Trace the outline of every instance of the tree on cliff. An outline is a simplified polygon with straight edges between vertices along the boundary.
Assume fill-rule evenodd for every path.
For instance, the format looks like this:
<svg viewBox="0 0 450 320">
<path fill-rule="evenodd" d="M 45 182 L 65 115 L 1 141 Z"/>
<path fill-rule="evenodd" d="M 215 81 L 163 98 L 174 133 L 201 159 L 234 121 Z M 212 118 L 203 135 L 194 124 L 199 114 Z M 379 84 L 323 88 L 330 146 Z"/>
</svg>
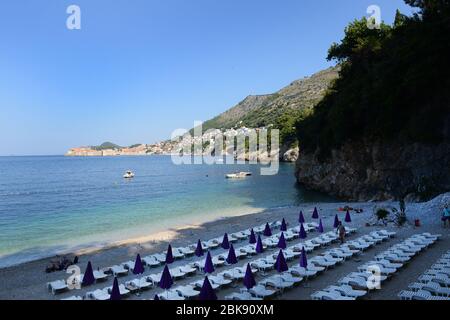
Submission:
<svg viewBox="0 0 450 320">
<path fill-rule="evenodd" d="M 398 12 L 394 26 L 389 26 L 383 23 L 379 29 L 369 29 L 365 18 L 352 22 L 345 30 L 345 36 L 339 44 L 333 44 L 328 53 L 328 59 L 336 61 L 342 65 L 340 76 L 323 100 L 316 106 L 312 115 L 296 122 L 297 135 L 301 148 L 307 153 L 318 149 L 322 157 L 328 156 L 333 148 L 337 148 L 350 141 L 365 139 L 380 141 L 398 140 L 412 142 L 436 143 L 449 139 L 449 132 L 450 115 L 448 110 L 450 103 L 450 83 L 448 71 L 450 67 L 450 0 L 404 0 L 412 6 L 418 8 L 418 12 L 411 17 L 407 17 Z"/>
</svg>

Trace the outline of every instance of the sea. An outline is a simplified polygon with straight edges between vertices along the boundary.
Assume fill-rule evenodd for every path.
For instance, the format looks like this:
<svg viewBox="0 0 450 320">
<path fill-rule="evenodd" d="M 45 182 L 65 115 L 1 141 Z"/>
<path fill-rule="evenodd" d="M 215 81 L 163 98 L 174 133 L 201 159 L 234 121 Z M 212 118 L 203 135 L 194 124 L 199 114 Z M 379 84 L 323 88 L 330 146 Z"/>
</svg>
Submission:
<svg viewBox="0 0 450 320">
<path fill-rule="evenodd" d="M 306 190 L 296 185 L 294 174 L 295 164 L 281 163 L 277 175 L 265 176 L 260 174 L 260 165 L 234 164 L 227 160 L 222 164 L 174 164 L 170 156 L 103 157 L 25 156 L 21 157 L 0 157 L 0 268 L 22 263 L 84 248 L 101 247 L 114 242 L 141 237 L 179 227 L 240 215 L 259 212 L 266 209 L 294 206 L 300 206 L 306 202 L 326 202 L 335 200 L 324 195 Z M 239 171 L 252 171 L 252 176 L 238 180 L 225 179 L 225 174 Z M 122 174 L 131 169 L 136 174 L 133 179 L 124 179 Z"/>
</svg>

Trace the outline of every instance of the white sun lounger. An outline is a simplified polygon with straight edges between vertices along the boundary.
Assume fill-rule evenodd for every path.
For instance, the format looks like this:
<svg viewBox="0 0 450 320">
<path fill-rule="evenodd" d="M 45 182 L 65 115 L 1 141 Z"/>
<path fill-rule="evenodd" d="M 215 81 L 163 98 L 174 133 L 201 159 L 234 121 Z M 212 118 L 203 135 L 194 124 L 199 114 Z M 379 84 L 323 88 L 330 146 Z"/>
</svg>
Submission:
<svg viewBox="0 0 450 320">
<path fill-rule="evenodd" d="M 343 262 L 344 260 L 344 258 L 340 257 L 334 257 L 326 252 L 321 255 L 326 261 L 337 263 L 335 264 L 339 264 Z"/>
<path fill-rule="evenodd" d="M 97 290 L 90 292 L 87 293 L 86 296 L 91 299 L 96 300 L 103 301 L 108 300 L 110 299 L 110 295 L 106 290 L 102 290 L 98 289 Z"/>
<path fill-rule="evenodd" d="M 267 239 L 262 240 L 263 245 L 267 246 L 265 247 L 273 248 L 277 246 L 278 245 L 278 241 L 276 241 L 270 238 L 265 238 Z"/>
<path fill-rule="evenodd" d="M 159 294 L 158 293 L 158 297 L 162 300 L 185 300 L 185 298 L 179 294 L 179 293 L 174 290 L 168 290 L 165 292 L 163 292 Z"/>
<path fill-rule="evenodd" d="M 267 263 L 265 260 L 259 259 L 252 262 L 250 262 L 251 267 L 258 269 L 259 271 L 263 271 L 264 272 L 273 269 L 274 265 L 272 264 Z"/>
<path fill-rule="evenodd" d="M 314 265 L 326 268 L 326 269 L 334 267 L 337 264 L 334 262 L 326 261 L 323 257 L 317 256 L 313 258 L 312 258 L 308 261 L 309 263 Z"/>
<path fill-rule="evenodd" d="M 79 301 L 84 299 L 80 296 L 72 296 L 67 298 L 61 299 L 63 301 Z"/>
<path fill-rule="evenodd" d="M 397 269 L 389 268 L 384 267 L 382 264 L 377 263 L 369 264 L 367 263 L 358 267 L 358 271 L 362 272 L 363 273 L 365 272 L 370 273 L 370 270 L 374 270 L 375 269 L 381 273 L 381 275 L 390 276 L 396 273 L 397 271 Z"/>
<path fill-rule="evenodd" d="M 318 272 L 319 271 L 309 270 L 299 266 L 295 266 L 293 267 L 292 267 L 288 270 L 295 276 L 303 277 L 305 278 L 309 278 L 315 276 Z"/>
<path fill-rule="evenodd" d="M 286 288 L 291 288 L 294 286 L 294 282 L 287 281 L 278 275 L 275 275 L 265 279 L 264 278 L 261 282 L 260 280 L 260 284 L 281 290 L 288 289 Z"/>
<path fill-rule="evenodd" d="M 332 290 L 340 292 L 343 295 L 356 298 L 359 298 L 364 296 L 367 295 L 367 291 L 363 290 L 355 290 L 349 285 L 341 285 L 339 286 L 330 286 L 325 289 L 325 291 Z"/>
<path fill-rule="evenodd" d="M 215 239 L 211 239 L 213 240 L 210 240 L 204 243 L 207 248 L 211 249 L 215 249 L 219 247 L 221 243 Z"/>
<path fill-rule="evenodd" d="M 184 278 L 186 275 L 187 274 L 183 272 L 179 269 L 181 268 L 173 268 L 169 270 L 171 275 L 172 275 L 173 279 L 176 280 Z"/>
<path fill-rule="evenodd" d="M 241 272 L 242 271 L 238 268 L 233 268 L 235 269 L 228 270 L 218 274 L 219 276 L 223 276 L 225 278 L 235 280 L 237 281 L 242 279 L 245 277 L 245 273 Z"/>
<path fill-rule="evenodd" d="M 248 238 L 248 235 L 244 234 L 241 230 L 240 232 L 238 232 L 230 234 L 230 236 L 238 239 L 239 240 L 244 240 Z"/>
<path fill-rule="evenodd" d="M 101 271 L 97 270 L 94 270 L 93 273 L 94 277 L 96 281 L 103 281 L 107 279 L 108 277 L 108 275 L 104 273 L 104 272 L 100 270 Z"/>
<path fill-rule="evenodd" d="M 164 253 L 165 254 L 159 253 L 157 253 L 152 255 L 157 261 L 161 263 L 165 263 L 166 261 L 166 254 Z"/>
<path fill-rule="evenodd" d="M 213 265 L 219 267 L 223 266 L 226 262 L 226 257 L 224 258 L 220 255 L 218 256 L 213 256 L 212 259 Z"/>
<path fill-rule="evenodd" d="M 292 257 L 291 259 L 297 258 L 301 255 L 301 251 L 295 251 L 290 248 L 286 248 L 288 249 L 284 250 L 285 257 Z"/>
<path fill-rule="evenodd" d="M 182 253 L 186 256 L 192 256 L 195 252 L 196 251 L 188 247 L 181 247 L 179 248 L 174 248 L 176 249 Z"/>
<path fill-rule="evenodd" d="M 119 287 L 119 291 L 121 296 L 125 296 L 129 294 L 131 292 L 122 284 L 120 284 Z M 112 290 L 112 286 L 108 287 L 106 289 L 109 294 L 111 294 Z"/>
<path fill-rule="evenodd" d="M 121 266 L 128 270 L 133 271 L 135 266 L 135 261 L 127 261 L 129 262 L 122 263 Z"/>
<path fill-rule="evenodd" d="M 143 257 L 142 260 L 144 264 L 150 267 L 156 267 L 160 265 L 161 263 L 161 262 L 157 260 L 154 256 L 145 256 L 147 257 Z"/>
<path fill-rule="evenodd" d="M 450 297 L 450 288 L 446 288 L 442 287 L 438 284 L 433 282 L 429 282 L 427 283 L 414 283 L 409 286 L 411 289 L 416 290 L 425 290 L 430 292 L 435 295 L 447 297 Z"/>
<path fill-rule="evenodd" d="M 401 263 L 405 264 L 408 263 L 411 258 L 409 257 L 404 256 L 400 256 L 394 253 L 391 253 L 387 252 L 389 253 L 385 253 L 375 256 L 376 261 L 377 260 L 381 260 L 385 259 L 390 261 L 394 263 Z"/>
<path fill-rule="evenodd" d="M 110 266 L 109 271 L 115 276 L 124 276 L 128 274 L 129 270 L 125 269 L 123 266 L 115 265 L 111 267 Z"/>
<path fill-rule="evenodd" d="M 158 273 L 160 274 L 152 274 L 148 275 L 145 279 L 149 282 L 151 282 L 154 286 L 158 285 L 161 279 L 162 273 Z"/>
<path fill-rule="evenodd" d="M 141 278 L 139 279 L 134 279 L 125 283 L 126 286 L 129 287 L 133 287 L 137 289 L 135 290 L 146 290 L 151 288 L 152 286 L 153 288 L 153 284 L 147 281 L 146 278 Z M 131 289 L 130 291 L 132 291 Z"/>
<path fill-rule="evenodd" d="M 249 255 L 255 255 L 257 254 L 256 250 L 255 245 L 249 245 L 239 248 L 240 251 L 246 252 L 247 257 Z"/>
<path fill-rule="evenodd" d="M 203 287 L 204 281 L 205 280 L 199 280 L 197 281 L 189 284 L 196 288 L 202 289 L 201 288 Z M 215 290 L 221 287 L 220 286 L 220 285 L 211 281 L 210 280 L 211 287 Z"/>
<path fill-rule="evenodd" d="M 360 290 L 369 290 L 366 279 L 362 277 L 352 276 L 346 276 L 338 281 L 339 284 L 342 285 L 348 285 L 355 289 Z"/>
<path fill-rule="evenodd" d="M 450 300 L 450 298 L 446 297 L 438 296 L 433 296 L 430 292 L 425 290 L 414 291 L 410 291 L 402 290 L 398 295 L 398 297 L 402 300 Z"/>
<path fill-rule="evenodd" d="M 219 285 L 219 287 L 222 287 L 230 285 L 232 282 L 231 280 L 227 279 L 223 276 L 222 275 L 212 276 L 212 275 L 208 277 L 211 283 L 213 283 Z"/>
<path fill-rule="evenodd" d="M 229 295 L 225 296 L 225 300 L 241 300 L 245 301 L 258 300 L 262 300 L 262 298 L 255 297 L 253 296 L 248 292 L 242 292 L 240 293 L 233 293 Z"/>
<path fill-rule="evenodd" d="M 386 235 L 382 235 L 376 232 L 372 232 L 369 234 L 372 238 L 377 239 L 383 241 L 387 241 L 389 238 L 390 237 Z"/>
<path fill-rule="evenodd" d="M 382 265 L 387 268 L 398 269 L 399 269 L 404 266 L 403 265 L 402 263 L 394 263 L 386 259 L 382 259 L 375 261 L 371 261 L 367 263 L 370 264 L 378 263 Z"/>
<path fill-rule="evenodd" d="M 450 287 L 450 278 L 446 275 L 421 275 L 418 280 L 423 283 L 433 282 L 437 283 L 441 286 L 446 287 Z"/>
<path fill-rule="evenodd" d="M 304 242 L 306 246 L 311 247 L 315 248 L 314 249 L 314 250 L 320 247 L 321 245 L 317 243 L 312 242 L 311 240 L 308 240 Z"/>
<path fill-rule="evenodd" d="M 337 292 L 330 292 L 322 291 L 318 291 L 311 295 L 311 298 L 314 300 L 355 300 L 355 298 L 344 296 Z"/>
<path fill-rule="evenodd" d="M 353 272 L 349 274 L 349 276 L 354 277 L 360 277 L 365 279 L 366 281 L 370 279 L 369 278 L 373 277 L 373 273 L 371 272 Z M 389 278 L 385 275 L 382 275 L 382 274 L 378 276 L 381 283 L 387 280 Z"/>
<path fill-rule="evenodd" d="M 200 291 L 194 290 L 194 287 L 190 285 L 185 285 L 187 286 L 179 286 L 173 289 L 175 291 L 183 297 L 187 299 L 190 299 L 196 297 L 200 294 Z"/>
<path fill-rule="evenodd" d="M 63 280 L 59 280 L 55 281 L 47 283 L 48 290 L 49 289 L 52 293 L 54 295 L 55 295 L 64 291 L 68 289 L 67 283 Z"/>
<path fill-rule="evenodd" d="M 385 235 L 391 238 L 395 237 L 396 233 L 397 232 L 392 232 L 385 230 L 377 230 L 379 231 L 374 231 L 381 235 Z"/>
<path fill-rule="evenodd" d="M 278 276 L 282 278 L 285 281 L 294 283 L 294 285 L 296 285 L 300 284 L 303 280 L 303 278 L 301 277 L 296 277 L 292 275 L 292 274 L 288 272 L 284 272 L 279 275 Z"/>
<path fill-rule="evenodd" d="M 247 291 L 254 296 L 259 298 L 266 299 L 270 298 L 276 295 L 277 291 L 273 290 L 267 289 L 262 285 L 259 284 L 252 288 Z"/>
<path fill-rule="evenodd" d="M 192 267 L 188 265 L 186 265 L 184 266 L 178 267 L 181 272 L 185 274 L 187 275 L 185 276 L 191 276 L 195 274 L 196 274 L 197 270 L 197 269 Z"/>
<path fill-rule="evenodd" d="M 183 259 L 185 257 L 184 253 L 183 253 L 178 249 L 172 249 L 172 254 L 175 260 L 176 259 Z"/>
<path fill-rule="evenodd" d="M 326 253 L 334 257 L 336 257 L 341 258 L 345 260 L 353 256 L 353 253 L 347 252 L 337 249 L 333 249 L 326 252 Z"/>
</svg>

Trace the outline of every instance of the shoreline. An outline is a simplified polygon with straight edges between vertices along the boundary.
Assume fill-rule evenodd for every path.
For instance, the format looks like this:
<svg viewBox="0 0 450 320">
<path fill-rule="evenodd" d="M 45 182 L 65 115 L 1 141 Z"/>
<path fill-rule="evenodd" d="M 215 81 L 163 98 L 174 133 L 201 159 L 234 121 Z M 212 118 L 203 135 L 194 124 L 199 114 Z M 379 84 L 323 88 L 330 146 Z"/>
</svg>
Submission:
<svg viewBox="0 0 450 320">
<path fill-rule="evenodd" d="M 264 209 L 265 208 L 256 208 L 251 212 L 245 211 L 247 212 L 232 213 L 226 216 L 212 217 L 210 219 L 206 217 L 198 219 L 194 222 L 189 224 L 182 224 L 176 225 L 167 229 L 153 230 L 150 234 L 131 237 L 119 240 L 114 240 L 107 243 L 103 241 L 96 245 L 91 242 L 77 245 L 67 249 L 58 251 L 53 251 L 38 257 L 23 258 L 20 262 L 0 265 L 0 271 L 11 268 L 18 267 L 24 264 L 32 263 L 40 261 L 48 261 L 56 256 L 73 255 L 79 256 L 90 255 L 102 252 L 103 251 L 128 246 L 139 245 L 144 246 L 147 244 L 155 242 L 171 241 L 176 239 L 176 235 L 184 230 L 201 228 L 202 225 L 210 223 L 218 223 L 221 221 L 231 218 L 258 214 L 268 210 L 273 210 L 292 207 L 288 205 Z M 19 253 L 5 255 L 8 257 L 16 256 Z M 0 257 L 1 262 L 4 257 Z"/>
<path fill-rule="evenodd" d="M 262 212 L 230 217 L 219 218 L 205 223 L 188 225 L 183 227 L 163 232 L 162 235 L 170 235 L 170 240 L 157 238 L 158 233 L 139 238 L 138 240 L 149 240 L 140 242 L 127 240 L 119 243 L 115 246 L 84 252 L 79 257 L 79 266 L 83 272 L 88 261 L 92 262 L 94 268 L 103 268 L 130 260 L 133 260 L 138 252 L 143 256 L 165 251 L 169 243 L 175 247 L 188 245 L 194 243 L 199 239 L 206 240 L 222 236 L 226 232 L 230 233 L 240 231 L 270 221 L 279 220 L 285 217 L 290 225 L 296 225 L 299 210 L 303 210 L 307 221 L 310 221 L 313 208 L 317 206 L 327 230 L 330 230 L 336 213 L 342 218 L 344 213 L 338 213 L 337 208 L 347 205 L 358 208 L 362 208 L 364 212 L 360 214 L 352 214 L 352 227 L 357 227 L 360 235 L 372 231 L 377 227 L 368 227 L 364 224 L 372 214 L 372 210 L 375 206 L 384 205 L 398 205 L 393 202 L 384 202 L 380 203 L 364 202 L 358 203 L 334 202 L 332 203 L 304 203 L 301 207 L 293 206 L 263 210 Z M 47 282 L 68 278 L 64 270 L 46 274 L 44 270 L 50 258 L 45 258 L 0 269 L 0 280 L 4 288 L 0 294 L 0 299 L 36 299 L 49 300 L 65 298 L 72 295 L 70 292 L 56 296 L 51 295 L 44 286 Z M 407 210 L 410 214 L 408 220 L 413 221 L 419 213 L 423 218 L 423 226 L 417 230 L 411 222 L 402 228 L 396 228 L 389 226 L 384 228 L 395 230 L 398 234 L 398 240 L 414 233 L 423 232 L 439 233 L 444 236 L 440 246 L 449 247 L 449 229 L 443 229 L 440 219 L 440 212 L 437 212 L 433 220 L 427 220 L 424 216 L 430 216 L 430 210 L 426 211 L 427 203 L 420 204 L 407 204 Z M 317 289 L 325 286 L 327 277 L 317 281 Z M 293 298 L 303 299 L 303 293 L 295 292 Z M 97 284 L 99 288 L 105 287 L 107 283 Z M 422 263 L 432 262 L 433 256 Z M 353 271 L 344 267 L 343 271 Z M 149 272 L 160 272 L 157 270 L 149 270 Z M 407 287 L 407 282 L 401 285 Z M 94 286 L 88 290 L 98 288 Z M 438 254 L 440 251 L 432 252 Z M 334 281 L 338 280 L 333 276 Z"/>
</svg>

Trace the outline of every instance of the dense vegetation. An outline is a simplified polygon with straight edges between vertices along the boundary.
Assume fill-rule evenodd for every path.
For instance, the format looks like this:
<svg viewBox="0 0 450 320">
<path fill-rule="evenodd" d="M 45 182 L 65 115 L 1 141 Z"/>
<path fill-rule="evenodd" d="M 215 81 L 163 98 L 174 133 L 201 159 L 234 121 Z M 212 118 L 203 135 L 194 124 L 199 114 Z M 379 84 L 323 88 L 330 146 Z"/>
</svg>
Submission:
<svg viewBox="0 0 450 320">
<path fill-rule="evenodd" d="M 390 141 L 394 140 L 429 143 L 437 143 L 449 138 L 450 82 L 449 78 L 450 62 L 450 0 L 404 0 L 408 4 L 416 8 L 418 12 L 409 18 L 398 12 L 393 26 L 382 24 L 380 29 L 368 29 L 366 19 L 352 22 L 346 29 L 344 39 L 338 44 L 333 44 L 329 50 L 328 59 L 337 61 L 341 66 L 340 77 L 335 82 L 322 101 L 317 104 L 312 115 L 298 120 L 296 126 L 301 148 L 306 151 L 319 150 L 322 156 L 327 156 L 332 148 L 337 148 L 347 142 L 362 139 L 373 141 Z"/>
</svg>

